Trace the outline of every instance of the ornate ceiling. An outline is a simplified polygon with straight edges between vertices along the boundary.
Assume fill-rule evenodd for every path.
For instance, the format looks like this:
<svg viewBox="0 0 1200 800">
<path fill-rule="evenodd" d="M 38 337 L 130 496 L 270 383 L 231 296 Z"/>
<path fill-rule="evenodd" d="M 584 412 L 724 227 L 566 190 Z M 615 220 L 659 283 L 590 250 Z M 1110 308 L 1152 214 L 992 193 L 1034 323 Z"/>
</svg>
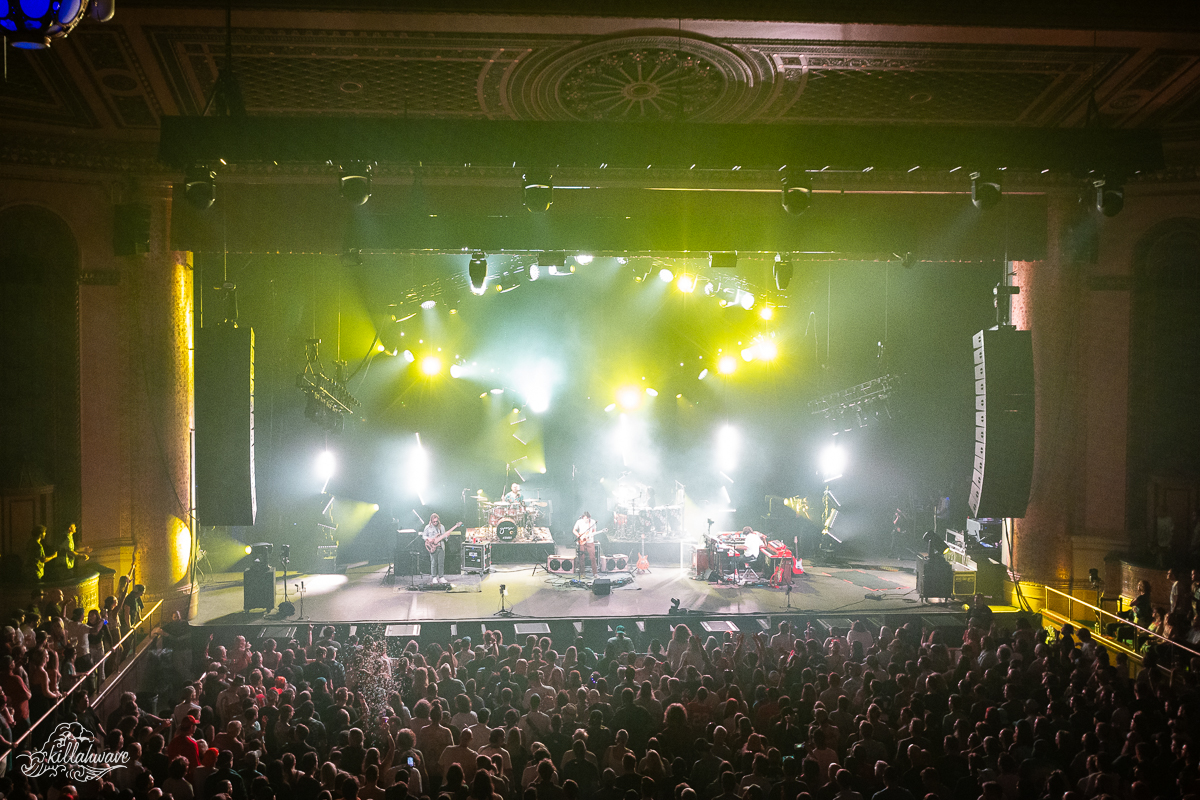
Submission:
<svg viewBox="0 0 1200 800">
<path fill-rule="evenodd" d="M 923 25 L 885 25 L 521 15 L 300 11 L 265 9 L 234 11 L 233 54 L 248 113 L 255 115 L 359 115 L 454 119 L 593 120 L 663 119 L 714 122 L 807 123 L 816 122 L 1081 126 L 1093 92 L 1103 124 L 1115 127 L 1162 127 L 1168 140 L 1191 141 L 1200 131 L 1200 37 L 1190 33 L 1091 31 Z M 182 8 L 166 0 L 162 5 L 120 6 L 113 23 L 87 22 L 48 52 L 8 51 L 7 81 L 0 85 L 0 160 L 36 161 L 55 149 L 91 152 L 98 168 L 124 156 L 150 158 L 162 115 L 199 115 L 209 99 L 224 52 L 224 15 L 220 9 Z"/>
</svg>

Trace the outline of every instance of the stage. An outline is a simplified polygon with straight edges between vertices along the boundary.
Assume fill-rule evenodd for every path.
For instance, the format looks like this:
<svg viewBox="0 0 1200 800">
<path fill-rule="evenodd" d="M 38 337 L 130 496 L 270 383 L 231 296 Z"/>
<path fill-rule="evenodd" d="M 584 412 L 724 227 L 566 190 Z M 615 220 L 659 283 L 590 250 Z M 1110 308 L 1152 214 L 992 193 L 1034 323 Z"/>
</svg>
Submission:
<svg viewBox="0 0 1200 800">
<path fill-rule="evenodd" d="M 288 579 L 289 599 L 299 608 L 301 604 L 294 587 L 304 582 L 303 618 L 314 623 L 369 622 L 401 622 L 484 619 L 501 609 L 500 586 L 507 587 L 506 607 L 520 617 L 618 620 L 667 614 L 673 598 L 693 614 L 714 615 L 757 614 L 865 615 L 961 611 L 961 605 L 925 604 L 916 595 L 913 561 L 874 559 L 869 562 L 822 566 L 805 564 L 805 574 L 797 576 L 790 595 L 783 589 L 713 584 L 693 578 L 690 568 L 654 566 L 649 574 L 637 574 L 629 584 L 613 588 L 609 595 L 599 596 L 585 586 L 570 586 L 571 575 L 549 574 L 543 567 L 499 565 L 488 575 L 450 575 L 450 589 L 430 589 L 428 576 L 389 576 L 387 564 L 353 566 L 343 574 L 291 574 Z M 242 574 L 217 573 L 202 583 L 194 625 L 222 625 L 278 619 L 277 612 L 243 611 Z M 282 579 L 276 578 L 276 603 L 283 600 Z M 627 573 L 607 573 L 614 579 Z"/>
</svg>

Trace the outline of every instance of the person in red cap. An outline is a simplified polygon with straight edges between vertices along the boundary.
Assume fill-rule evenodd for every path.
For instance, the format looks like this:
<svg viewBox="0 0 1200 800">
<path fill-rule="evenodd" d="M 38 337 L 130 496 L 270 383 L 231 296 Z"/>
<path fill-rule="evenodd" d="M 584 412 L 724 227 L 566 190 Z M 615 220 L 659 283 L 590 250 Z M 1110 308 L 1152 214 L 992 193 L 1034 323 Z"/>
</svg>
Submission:
<svg viewBox="0 0 1200 800">
<path fill-rule="evenodd" d="M 189 765 L 187 775 L 188 780 L 192 780 L 193 772 L 200 762 L 199 742 L 193 737 L 198 721 L 193 717 L 189 716 L 183 718 L 179 725 L 178 734 L 169 742 L 167 754 L 169 760 L 182 755 L 188 760 Z"/>
</svg>

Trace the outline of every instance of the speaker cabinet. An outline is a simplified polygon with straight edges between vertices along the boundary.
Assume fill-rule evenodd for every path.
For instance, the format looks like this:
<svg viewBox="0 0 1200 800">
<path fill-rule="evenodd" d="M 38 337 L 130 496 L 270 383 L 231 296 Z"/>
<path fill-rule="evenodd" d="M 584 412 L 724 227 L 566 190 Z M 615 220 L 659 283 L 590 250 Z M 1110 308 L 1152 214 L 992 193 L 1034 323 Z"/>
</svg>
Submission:
<svg viewBox="0 0 1200 800">
<path fill-rule="evenodd" d="M 563 574 L 570 574 L 575 572 L 575 558 L 568 556 L 549 556 L 547 562 L 547 570 L 552 573 Z"/>
<path fill-rule="evenodd" d="M 607 577 L 599 577 L 594 580 L 591 588 L 594 595 L 599 596 L 606 596 L 612 593 L 611 579 Z"/>
<path fill-rule="evenodd" d="M 258 565 L 245 570 L 243 574 L 244 584 L 244 610 L 259 609 L 270 610 L 275 607 L 275 582 L 276 574 L 274 568 Z"/>
<path fill-rule="evenodd" d="M 1010 328 L 982 330 L 973 336 L 975 419 L 974 453 L 969 501 L 971 516 L 978 518 L 1023 517 L 1027 508 L 1032 478 L 1034 447 L 1034 377 L 1031 333 Z"/>
<path fill-rule="evenodd" d="M 609 556 L 605 556 L 598 558 L 599 562 L 600 570 L 604 572 L 620 572 L 628 570 L 628 556 L 623 554 L 616 554 Z"/>
<path fill-rule="evenodd" d="M 950 565 L 939 552 L 932 556 L 919 555 L 916 562 L 916 585 L 918 596 L 922 598 L 949 598 L 953 596 L 952 569 Z"/>
<path fill-rule="evenodd" d="M 237 328 L 227 324 L 202 328 L 196 332 L 195 365 L 195 441 L 197 516 L 200 524 L 208 526 L 253 526 L 256 514 L 254 467 L 254 334 L 251 328 Z"/>
</svg>

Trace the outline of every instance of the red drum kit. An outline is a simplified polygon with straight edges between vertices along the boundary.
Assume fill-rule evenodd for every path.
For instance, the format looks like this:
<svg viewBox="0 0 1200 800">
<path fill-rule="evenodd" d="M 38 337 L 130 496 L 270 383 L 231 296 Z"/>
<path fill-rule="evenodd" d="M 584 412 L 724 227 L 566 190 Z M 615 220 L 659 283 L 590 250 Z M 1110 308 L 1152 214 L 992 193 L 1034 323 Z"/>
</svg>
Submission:
<svg viewBox="0 0 1200 800">
<path fill-rule="evenodd" d="M 547 502 L 539 500 L 522 500 L 518 501 L 479 502 L 481 516 L 486 514 L 487 524 L 494 530 L 498 540 L 504 542 L 514 542 L 523 534 L 529 536 L 541 518 Z"/>
</svg>

